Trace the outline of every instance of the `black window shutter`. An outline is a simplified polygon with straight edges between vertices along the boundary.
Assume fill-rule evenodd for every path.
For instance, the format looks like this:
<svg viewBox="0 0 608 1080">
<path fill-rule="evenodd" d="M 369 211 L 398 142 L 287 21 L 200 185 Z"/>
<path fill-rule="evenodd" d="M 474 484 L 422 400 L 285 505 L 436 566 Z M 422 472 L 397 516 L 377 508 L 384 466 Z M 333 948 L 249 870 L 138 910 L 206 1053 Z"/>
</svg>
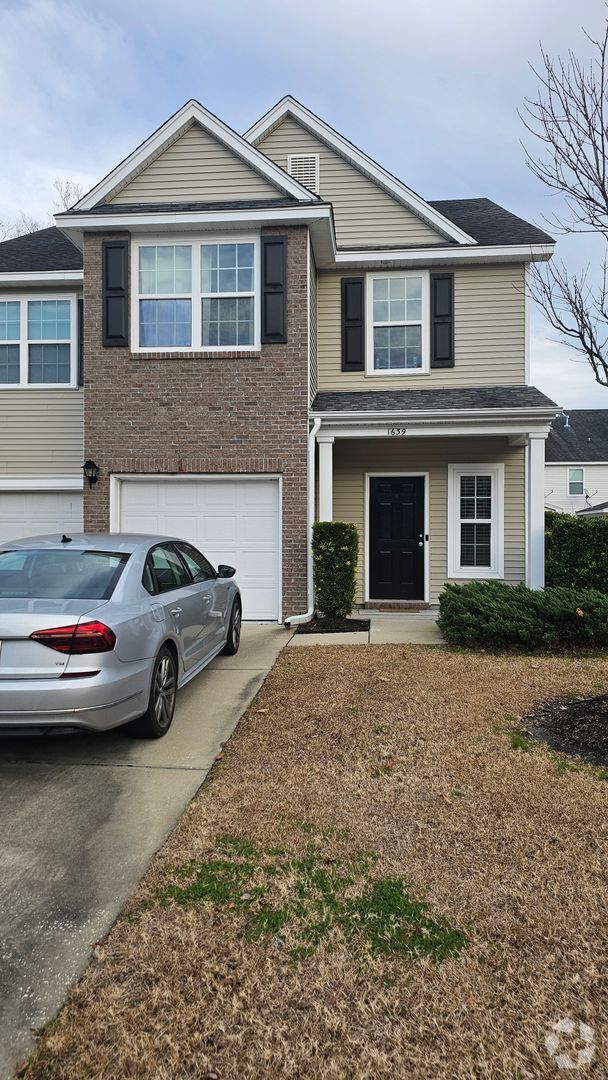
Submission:
<svg viewBox="0 0 608 1080">
<path fill-rule="evenodd" d="M 360 277 L 342 278 L 341 282 L 342 336 L 342 370 L 350 372 L 355 371 L 363 371 L 365 367 L 364 318 L 364 279 Z"/>
<path fill-rule="evenodd" d="M 431 274 L 431 368 L 450 368 L 454 366 L 454 327 L 453 274 L 449 273 Z"/>
<path fill-rule="evenodd" d="M 128 239 L 119 239 L 103 242 L 102 251 L 103 297 L 103 347 L 128 347 Z"/>
<path fill-rule="evenodd" d="M 285 343 L 287 339 L 287 317 L 286 313 L 287 291 L 287 238 L 283 236 L 263 236 L 261 242 L 261 279 L 262 283 L 261 298 L 261 340 L 262 344 L 277 343 Z"/>
<path fill-rule="evenodd" d="M 77 380 L 78 386 L 84 386 L 84 308 L 83 299 L 79 298 L 77 302 L 78 353 L 77 360 L 77 369 L 78 375 Z"/>
</svg>

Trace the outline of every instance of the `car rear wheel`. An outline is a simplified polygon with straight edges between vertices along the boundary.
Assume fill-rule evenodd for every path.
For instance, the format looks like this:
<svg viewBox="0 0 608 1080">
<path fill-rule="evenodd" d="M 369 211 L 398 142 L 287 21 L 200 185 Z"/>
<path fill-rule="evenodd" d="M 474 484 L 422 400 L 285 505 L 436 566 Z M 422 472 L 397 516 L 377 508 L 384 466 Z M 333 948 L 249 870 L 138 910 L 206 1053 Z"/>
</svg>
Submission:
<svg viewBox="0 0 608 1080">
<path fill-rule="evenodd" d="M 222 651 L 222 655 L 235 655 L 239 650 L 242 620 L 242 614 L 240 601 L 235 598 L 231 613 L 226 644 Z"/>
<path fill-rule="evenodd" d="M 174 716 L 177 688 L 177 664 L 173 652 L 164 645 L 158 653 L 154 665 L 148 707 L 143 715 L 130 723 L 126 729 L 129 735 L 141 738 L 155 739 L 163 737 L 170 728 Z"/>
</svg>

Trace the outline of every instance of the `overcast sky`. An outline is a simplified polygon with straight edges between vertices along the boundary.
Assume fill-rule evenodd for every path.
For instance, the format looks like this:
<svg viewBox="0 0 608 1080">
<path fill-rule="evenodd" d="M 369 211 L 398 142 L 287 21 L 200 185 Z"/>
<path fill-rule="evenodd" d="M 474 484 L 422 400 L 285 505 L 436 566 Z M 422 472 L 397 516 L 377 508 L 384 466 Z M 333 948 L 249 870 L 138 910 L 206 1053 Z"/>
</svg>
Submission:
<svg viewBox="0 0 608 1080">
<path fill-rule="evenodd" d="M 583 57 L 589 49 L 580 27 L 599 33 L 605 9 L 597 0 L 439 0 L 421 4 L 408 0 L 311 0 L 302 5 L 285 4 L 283 0 L 170 0 L 0 0 L 0 219 L 23 210 L 45 221 L 53 206 L 53 179 L 66 176 L 88 189 L 189 98 L 196 98 L 241 133 L 284 94 L 290 92 L 422 195 L 430 199 L 487 196 L 538 225 L 558 207 L 525 167 L 517 108 L 537 87 L 527 62 L 538 60 L 540 39 L 551 54 L 563 54 L 570 46 Z M 596 385 L 585 362 L 576 362 L 538 315 L 533 320 L 533 382 L 565 407 L 608 407 L 608 390 Z M 589 260 L 589 245 L 575 237 L 560 241 L 561 254 L 574 269 Z"/>
</svg>

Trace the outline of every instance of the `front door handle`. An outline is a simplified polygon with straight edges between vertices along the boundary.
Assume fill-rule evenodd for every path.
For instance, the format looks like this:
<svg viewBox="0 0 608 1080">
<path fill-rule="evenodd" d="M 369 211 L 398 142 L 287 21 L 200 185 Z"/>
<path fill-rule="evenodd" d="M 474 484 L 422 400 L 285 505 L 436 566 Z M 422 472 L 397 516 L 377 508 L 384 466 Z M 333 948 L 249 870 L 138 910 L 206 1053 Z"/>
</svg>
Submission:
<svg viewBox="0 0 608 1080">
<path fill-rule="evenodd" d="M 424 545 L 423 541 L 419 541 L 418 545 L 421 549 Z"/>
</svg>

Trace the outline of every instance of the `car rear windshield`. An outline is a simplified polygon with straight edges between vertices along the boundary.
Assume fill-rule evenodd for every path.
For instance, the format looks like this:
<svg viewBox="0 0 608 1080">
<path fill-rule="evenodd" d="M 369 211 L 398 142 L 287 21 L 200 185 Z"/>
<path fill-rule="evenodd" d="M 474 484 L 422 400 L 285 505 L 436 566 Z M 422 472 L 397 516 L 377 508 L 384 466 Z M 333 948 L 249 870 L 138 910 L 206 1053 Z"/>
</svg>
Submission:
<svg viewBox="0 0 608 1080">
<path fill-rule="evenodd" d="M 63 550 L 11 550 L 0 551 L 0 599 L 14 598 L 89 599 L 110 599 L 128 558 L 128 554 L 101 551 Z"/>
</svg>

